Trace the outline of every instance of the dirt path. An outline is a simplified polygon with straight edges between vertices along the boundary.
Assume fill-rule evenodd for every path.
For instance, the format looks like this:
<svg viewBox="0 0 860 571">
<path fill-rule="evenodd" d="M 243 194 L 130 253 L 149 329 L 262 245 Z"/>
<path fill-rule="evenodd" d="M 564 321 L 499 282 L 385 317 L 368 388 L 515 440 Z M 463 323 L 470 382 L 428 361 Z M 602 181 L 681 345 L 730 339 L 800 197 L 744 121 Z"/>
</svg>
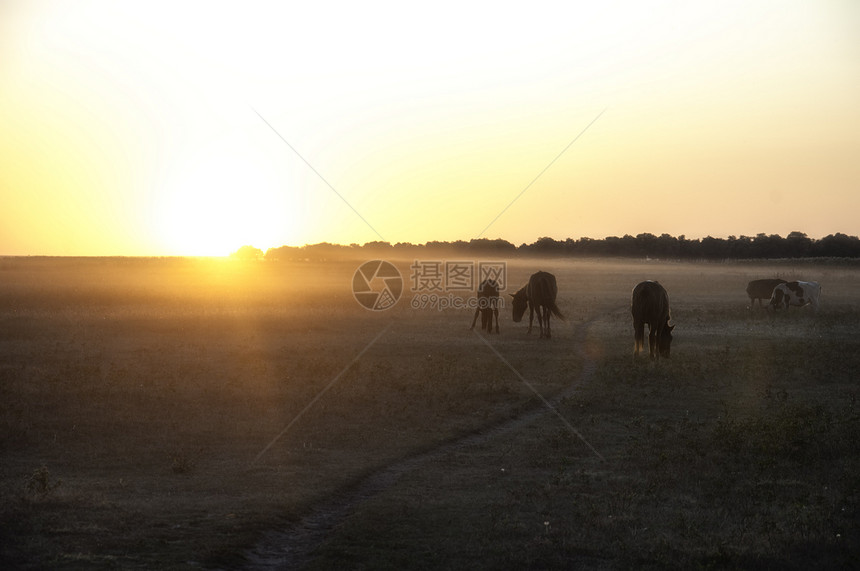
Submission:
<svg viewBox="0 0 860 571">
<path fill-rule="evenodd" d="M 312 508 L 309 513 L 294 525 L 286 529 L 268 531 L 255 546 L 244 554 L 246 562 L 244 569 L 251 571 L 298 569 L 308 562 L 312 552 L 341 521 L 358 505 L 392 486 L 402 476 L 442 456 L 461 449 L 480 444 L 525 426 L 546 414 L 552 414 L 552 410 L 542 403 L 514 418 L 486 428 L 478 432 L 382 467 L 350 489 L 340 491 Z M 596 318 L 592 318 L 577 327 L 573 343 L 578 354 L 583 360 L 582 371 L 565 389 L 547 402 L 553 406 L 571 395 L 592 376 L 596 368 L 596 362 L 583 350 L 588 329 Z"/>
</svg>

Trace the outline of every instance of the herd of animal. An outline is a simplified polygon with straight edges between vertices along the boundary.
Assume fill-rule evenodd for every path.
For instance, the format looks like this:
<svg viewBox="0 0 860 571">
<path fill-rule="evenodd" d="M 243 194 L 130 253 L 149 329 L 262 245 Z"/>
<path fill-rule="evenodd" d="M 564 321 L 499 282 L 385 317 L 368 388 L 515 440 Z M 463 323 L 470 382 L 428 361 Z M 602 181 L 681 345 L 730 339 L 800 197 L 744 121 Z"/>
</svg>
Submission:
<svg viewBox="0 0 860 571">
<path fill-rule="evenodd" d="M 669 324 L 670 318 L 668 293 L 660 283 L 648 280 L 637 284 L 633 289 L 631 307 L 634 330 L 634 358 L 644 349 L 644 326 L 649 325 L 649 354 L 651 358 L 669 357 L 674 325 Z M 551 338 L 550 316 L 554 315 L 560 319 L 565 319 L 556 304 L 558 288 L 555 276 L 549 272 L 539 271 L 529 277 L 528 283 L 511 296 L 513 300 L 513 322 L 520 323 L 527 308 L 529 311 L 529 321 L 528 334 L 532 331 L 534 316 L 536 312 L 541 338 Z M 821 287 L 816 281 L 788 281 L 780 279 L 757 279 L 749 282 L 746 291 L 750 299 L 750 309 L 753 309 L 756 299 L 763 308 L 762 300 L 769 300 L 767 307 L 774 309 L 811 305 L 816 312 L 819 308 Z M 499 303 L 499 283 L 493 279 L 487 279 L 480 283 L 477 295 L 478 304 L 470 327 L 474 329 L 478 316 L 481 316 L 481 329 L 491 333 L 499 333 L 498 311 Z"/>
<path fill-rule="evenodd" d="M 750 281 L 747 287 L 747 293 L 750 298 L 750 310 L 757 299 L 761 308 L 763 299 L 770 299 L 768 307 L 775 309 L 793 306 L 801 307 L 810 304 L 816 312 L 819 308 L 821 287 L 817 282 L 797 281 L 788 282 L 781 279 L 760 279 Z"/>
</svg>

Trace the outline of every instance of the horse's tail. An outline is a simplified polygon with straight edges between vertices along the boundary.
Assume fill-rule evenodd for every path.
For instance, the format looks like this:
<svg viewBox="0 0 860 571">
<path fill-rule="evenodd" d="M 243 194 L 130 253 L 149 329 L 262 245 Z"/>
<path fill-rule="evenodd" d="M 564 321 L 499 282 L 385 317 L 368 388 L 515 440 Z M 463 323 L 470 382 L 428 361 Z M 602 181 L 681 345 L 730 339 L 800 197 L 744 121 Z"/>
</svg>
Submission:
<svg viewBox="0 0 860 571">
<path fill-rule="evenodd" d="M 565 317 L 561 312 L 554 301 L 553 301 L 549 304 L 549 308 L 552 314 L 563 321 L 567 321 Z"/>
</svg>

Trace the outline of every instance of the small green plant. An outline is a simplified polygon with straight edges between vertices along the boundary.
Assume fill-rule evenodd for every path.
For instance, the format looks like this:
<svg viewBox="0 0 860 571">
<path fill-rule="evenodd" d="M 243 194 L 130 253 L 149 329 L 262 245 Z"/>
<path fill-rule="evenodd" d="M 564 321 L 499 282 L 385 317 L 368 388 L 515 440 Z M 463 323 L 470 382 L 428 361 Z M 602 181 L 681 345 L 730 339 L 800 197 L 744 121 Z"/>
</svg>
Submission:
<svg viewBox="0 0 860 571">
<path fill-rule="evenodd" d="M 32 473 L 25 481 L 25 489 L 28 495 L 32 497 L 43 497 L 48 495 L 62 484 L 62 480 L 52 478 L 47 466 L 43 465 Z"/>
<path fill-rule="evenodd" d="M 172 463 L 171 468 L 173 473 L 178 474 L 185 474 L 190 472 L 195 468 L 196 464 L 195 460 L 184 454 L 180 453 L 176 453 L 171 456 Z"/>
</svg>

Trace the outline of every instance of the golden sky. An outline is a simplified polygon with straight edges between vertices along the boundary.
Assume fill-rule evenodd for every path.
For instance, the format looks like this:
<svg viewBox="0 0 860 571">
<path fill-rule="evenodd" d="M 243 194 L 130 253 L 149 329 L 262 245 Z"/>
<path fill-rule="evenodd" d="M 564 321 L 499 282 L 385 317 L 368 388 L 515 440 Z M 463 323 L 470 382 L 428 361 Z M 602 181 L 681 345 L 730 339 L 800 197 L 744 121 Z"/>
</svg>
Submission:
<svg viewBox="0 0 860 571">
<path fill-rule="evenodd" d="M 803 232 L 816 239 L 835 232 L 860 235 L 860 4 L 851 0 L 703 2 L 281 2 L 219 2 L 9 1 L 0 1 L 0 255 L 224 255 L 247 243 L 263 249 L 324 241 L 348 243 L 504 238 L 518 245 L 547 235 L 558 239 L 649 233 L 698 237 Z"/>
</svg>

